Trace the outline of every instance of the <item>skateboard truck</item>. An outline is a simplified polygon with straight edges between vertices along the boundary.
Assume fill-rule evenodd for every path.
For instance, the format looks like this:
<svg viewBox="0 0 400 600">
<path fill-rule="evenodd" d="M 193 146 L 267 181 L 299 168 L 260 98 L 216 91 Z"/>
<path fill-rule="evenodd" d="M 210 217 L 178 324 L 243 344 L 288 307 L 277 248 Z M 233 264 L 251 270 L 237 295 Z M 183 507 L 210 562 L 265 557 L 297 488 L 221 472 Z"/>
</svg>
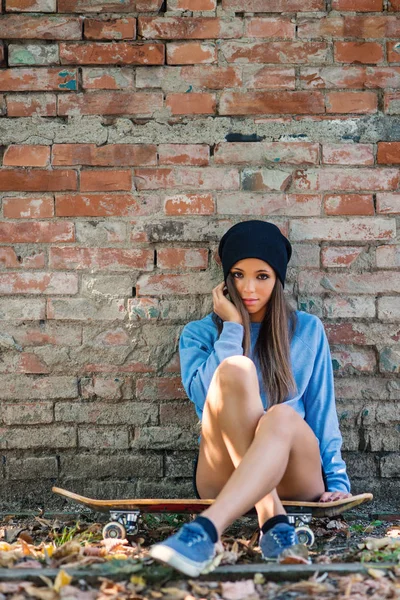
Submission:
<svg viewBox="0 0 400 600">
<path fill-rule="evenodd" d="M 310 547 L 314 544 L 315 538 L 314 534 L 312 530 L 308 525 L 311 521 L 312 517 L 311 511 L 303 511 L 301 509 L 294 511 L 287 511 L 287 516 L 290 524 L 294 526 L 296 531 L 297 536 L 300 543 Z"/>
<path fill-rule="evenodd" d="M 113 539 L 124 539 L 128 535 L 135 535 L 138 531 L 138 522 L 141 515 L 140 510 L 128 511 L 130 512 L 122 511 L 110 511 L 111 521 L 104 526 L 102 533 L 104 539 L 110 538 Z"/>
</svg>

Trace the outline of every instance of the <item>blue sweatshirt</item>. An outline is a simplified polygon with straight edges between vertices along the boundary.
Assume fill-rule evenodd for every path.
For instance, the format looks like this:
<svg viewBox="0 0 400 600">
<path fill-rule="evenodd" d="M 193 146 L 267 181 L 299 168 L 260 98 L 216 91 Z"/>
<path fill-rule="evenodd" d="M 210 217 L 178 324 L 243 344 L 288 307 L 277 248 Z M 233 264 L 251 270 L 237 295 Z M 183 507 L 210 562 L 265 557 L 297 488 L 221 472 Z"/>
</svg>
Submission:
<svg viewBox="0 0 400 600">
<path fill-rule="evenodd" d="M 301 311 L 296 311 L 298 322 L 292 339 L 290 348 L 292 371 L 297 387 L 296 395 L 285 401 L 302 416 L 312 429 L 319 443 L 321 461 L 326 477 L 328 491 L 350 492 L 350 484 L 346 471 L 346 466 L 341 456 L 342 437 L 340 433 L 335 403 L 333 374 L 330 351 L 323 325 L 318 317 Z M 216 326 L 210 314 L 201 320 L 192 322 L 185 326 L 182 332 L 179 345 L 182 379 L 183 385 L 188 396 L 195 404 L 197 415 L 201 419 L 208 389 L 215 370 L 225 358 L 243 354 L 242 342 L 244 330 L 242 324 L 226 321 L 223 325 L 223 329 L 219 338 Z M 266 410 L 268 406 L 268 401 L 262 380 L 261 373 L 254 358 L 254 349 L 261 323 L 251 323 L 251 357 L 256 364 L 262 402 Z"/>
</svg>

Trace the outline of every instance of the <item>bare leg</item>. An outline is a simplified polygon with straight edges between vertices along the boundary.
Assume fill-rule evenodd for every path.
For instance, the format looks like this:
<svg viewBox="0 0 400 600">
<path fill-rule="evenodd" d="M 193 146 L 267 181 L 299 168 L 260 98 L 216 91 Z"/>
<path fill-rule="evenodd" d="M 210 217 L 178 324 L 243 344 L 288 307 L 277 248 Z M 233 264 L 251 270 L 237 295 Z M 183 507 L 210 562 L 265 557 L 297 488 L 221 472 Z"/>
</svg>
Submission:
<svg viewBox="0 0 400 600">
<path fill-rule="evenodd" d="M 280 498 L 293 499 L 316 500 L 324 491 L 318 443 L 311 429 L 291 407 L 285 404 L 273 407 L 264 415 L 258 389 L 258 383 L 254 364 L 248 358 L 239 356 L 224 360 L 216 373 L 210 386 L 204 413 L 197 482 L 201 497 L 218 497 L 214 504 L 202 514 L 212 520 L 220 533 L 235 519 L 255 505 L 258 511 L 260 524 L 275 514 L 285 514 Z"/>
<path fill-rule="evenodd" d="M 259 420 L 264 414 L 255 366 L 251 360 L 241 355 L 224 360 L 215 373 L 209 389 L 202 419 L 202 431 L 196 482 L 198 490 L 202 498 L 216 498 L 244 456 L 253 440 Z M 260 526 L 270 517 L 277 514 L 286 514 L 276 490 L 272 491 L 256 504 Z"/>
</svg>

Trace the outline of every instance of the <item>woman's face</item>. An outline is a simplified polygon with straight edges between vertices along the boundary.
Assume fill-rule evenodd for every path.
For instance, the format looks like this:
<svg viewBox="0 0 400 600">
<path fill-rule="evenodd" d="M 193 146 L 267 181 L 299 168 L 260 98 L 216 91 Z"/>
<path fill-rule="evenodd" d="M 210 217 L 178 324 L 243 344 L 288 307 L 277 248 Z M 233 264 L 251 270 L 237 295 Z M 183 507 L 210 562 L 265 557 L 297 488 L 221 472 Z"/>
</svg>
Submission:
<svg viewBox="0 0 400 600">
<path fill-rule="evenodd" d="M 254 322 L 261 322 L 265 315 L 267 304 L 271 296 L 276 280 L 275 272 L 269 264 L 259 259 L 253 258 L 248 258 L 239 261 L 231 268 L 230 272 L 234 280 L 236 288 L 243 301 L 246 308 L 249 313 L 250 320 Z"/>
</svg>

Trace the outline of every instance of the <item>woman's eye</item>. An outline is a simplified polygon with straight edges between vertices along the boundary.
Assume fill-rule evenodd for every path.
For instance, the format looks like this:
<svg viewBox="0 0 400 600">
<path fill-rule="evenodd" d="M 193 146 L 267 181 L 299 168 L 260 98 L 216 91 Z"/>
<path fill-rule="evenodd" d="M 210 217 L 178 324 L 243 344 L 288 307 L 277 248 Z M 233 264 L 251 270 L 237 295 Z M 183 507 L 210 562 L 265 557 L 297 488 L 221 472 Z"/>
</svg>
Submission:
<svg viewBox="0 0 400 600">
<path fill-rule="evenodd" d="M 233 272 L 232 275 L 234 278 L 239 278 L 241 275 L 241 273 L 237 272 Z"/>
<path fill-rule="evenodd" d="M 269 276 L 266 274 L 260 274 L 259 277 L 260 278 L 263 280 L 265 280 L 269 279 Z"/>
</svg>

